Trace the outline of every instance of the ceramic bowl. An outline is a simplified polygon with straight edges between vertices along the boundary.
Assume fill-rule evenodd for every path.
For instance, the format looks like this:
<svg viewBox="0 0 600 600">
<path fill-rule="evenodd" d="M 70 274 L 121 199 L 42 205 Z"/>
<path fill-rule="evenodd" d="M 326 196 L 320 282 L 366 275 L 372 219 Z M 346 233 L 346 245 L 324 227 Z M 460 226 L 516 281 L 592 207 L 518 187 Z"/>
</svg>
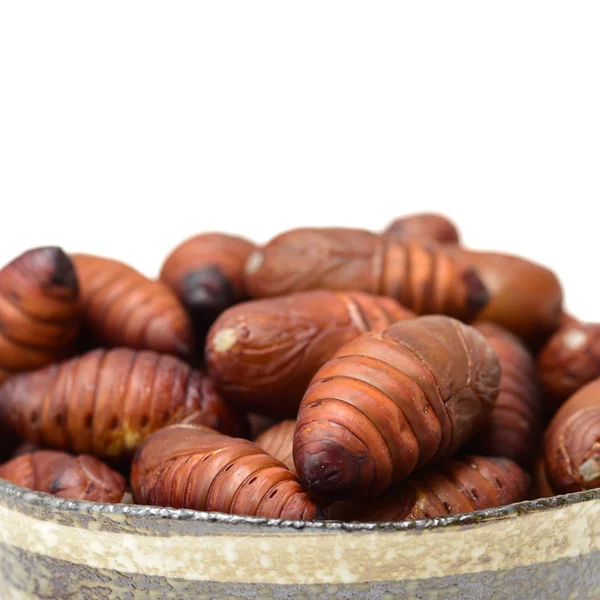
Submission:
<svg viewBox="0 0 600 600">
<path fill-rule="evenodd" d="M 377 524 L 310 523 L 274 520 L 132 505 L 114 505 L 66 500 L 31 491 L 0 481 L 1 599 L 182 599 L 205 600 L 243 598 L 261 599 L 356 598 L 482 599 L 487 598 L 561 599 L 600 598 L 600 489 L 455 516 L 418 521 Z"/>
</svg>

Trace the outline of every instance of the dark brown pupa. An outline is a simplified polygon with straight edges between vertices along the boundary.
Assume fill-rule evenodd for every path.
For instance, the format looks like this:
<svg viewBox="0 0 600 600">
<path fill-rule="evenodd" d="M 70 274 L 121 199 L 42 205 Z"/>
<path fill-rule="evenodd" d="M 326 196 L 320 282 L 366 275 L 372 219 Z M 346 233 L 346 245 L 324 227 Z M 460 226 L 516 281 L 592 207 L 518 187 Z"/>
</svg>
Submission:
<svg viewBox="0 0 600 600">
<path fill-rule="evenodd" d="M 160 274 L 160 279 L 175 292 L 188 311 L 193 321 L 198 339 L 203 339 L 210 326 L 222 311 L 246 298 L 243 274 L 245 263 L 256 247 L 253 243 L 240 237 L 218 233 L 205 233 L 188 239 L 174 249 L 165 261 Z"/>
<path fill-rule="evenodd" d="M 460 240 L 458 229 L 448 218 L 440 214 L 430 213 L 417 213 L 398 218 L 391 223 L 384 232 L 384 235 L 406 241 L 410 240 L 422 242 L 426 241 L 435 242 L 442 244 L 458 244 Z"/>
<path fill-rule="evenodd" d="M 552 489 L 561 494 L 600 487 L 600 379 L 596 379 L 579 390 L 562 405 L 554 416 L 546 431 L 544 457 L 548 481 Z"/>
<path fill-rule="evenodd" d="M 471 456 L 444 459 L 440 464 L 414 475 L 395 488 L 389 490 L 379 498 L 372 498 L 358 502 L 337 502 L 327 509 L 327 518 L 334 520 L 372 522 L 399 521 L 432 518 L 464 513 L 507 505 L 527 499 L 530 486 L 530 478 L 517 464 L 507 458 Z"/>
<path fill-rule="evenodd" d="M 600 324 L 571 322 L 560 329 L 550 338 L 538 356 L 538 367 L 544 389 L 550 399 L 551 407 L 555 408 L 585 385 L 600 376 Z"/>
<path fill-rule="evenodd" d="M 444 316 L 428 316 L 396 323 L 383 332 L 365 334 L 342 347 L 316 374 L 303 399 L 299 412 L 293 448 L 295 466 L 304 487 L 316 496 L 334 500 L 346 500 L 368 495 L 377 495 L 403 480 L 415 470 L 454 452 L 480 429 L 490 416 L 500 388 L 500 367 L 496 355 L 484 337 L 474 328 Z"/>
<path fill-rule="evenodd" d="M 413 312 L 402 307 L 393 299 L 357 292 L 342 293 L 323 290 L 317 290 L 268 299 L 246 302 L 231 308 L 221 315 L 211 329 L 206 344 L 205 357 L 215 383 L 226 397 L 240 406 L 275 417 L 295 417 L 302 397 L 311 379 L 320 367 L 345 343 L 367 331 L 384 329 L 394 322 L 416 316 Z"/>
<path fill-rule="evenodd" d="M 101 346 L 125 346 L 135 349 L 145 349 L 187 357 L 194 349 L 195 341 L 190 317 L 173 292 L 161 282 L 150 280 L 128 265 L 112 259 L 76 253 L 72 257 L 76 267 L 81 287 L 85 326 L 88 332 Z"/>
<path fill-rule="evenodd" d="M 82 313 L 78 283 L 73 264 L 63 250 L 57 247 L 41 247 L 26 251 L 0 270 L 0 382 L 15 373 L 35 369 L 59 359 L 68 353 L 80 330 Z"/>
<path fill-rule="evenodd" d="M 138 503 L 234 514 L 296 520 L 314 520 L 317 514 L 317 507 L 307 493 L 303 491 L 295 475 L 281 463 L 247 440 L 225 436 L 206 428 L 187 425 L 175 425 L 161 430 L 150 437 L 138 451 L 132 465 L 131 482 L 134 497 Z"/>
<path fill-rule="evenodd" d="M 246 431 L 246 420 L 220 397 L 209 378 L 174 357 L 147 351 L 135 351 L 130 349 L 93 350 L 79 357 L 29 373 L 15 376 L 0 386 L 0 419 L 23 438 L 41 446 L 80 453 L 86 453 L 113 460 L 129 456 L 154 431 L 169 424 L 188 420 L 236 435 L 243 435 Z"/>
<path fill-rule="evenodd" d="M 85 455 L 75 456 L 62 452 L 45 450 L 39 450 L 24 454 L 5 463 L 0 466 L 0 477 L 15 484 L 35 491 L 42 492 L 69 499 L 111 503 L 121 503 L 127 489 L 124 477 L 94 457 Z"/>
<path fill-rule="evenodd" d="M 534 359 L 522 342 L 515 336 L 497 325 L 486 323 L 474 325 L 485 337 L 499 359 L 502 374 L 499 395 L 488 422 L 477 435 L 469 446 L 470 451 L 479 454 L 508 458 L 526 467 L 531 466 L 534 456 L 538 453 L 542 431 L 542 402 L 538 375 Z"/>
<path fill-rule="evenodd" d="M 281 234 L 250 256 L 245 269 L 247 290 L 253 298 L 263 298 L 316 289 L 327 289 L 335 291 L 360 291 L 394 298 L 402 305 L 420 314 L 446 314 L 465 321 L 472 319 L 487 302 L 488 294 L 476 271 L 458 254 L 448 251 L 446 247 L 407 241 L 398 241 L 360 229 L 305 229 L 292 230 Z"/>
</svg>

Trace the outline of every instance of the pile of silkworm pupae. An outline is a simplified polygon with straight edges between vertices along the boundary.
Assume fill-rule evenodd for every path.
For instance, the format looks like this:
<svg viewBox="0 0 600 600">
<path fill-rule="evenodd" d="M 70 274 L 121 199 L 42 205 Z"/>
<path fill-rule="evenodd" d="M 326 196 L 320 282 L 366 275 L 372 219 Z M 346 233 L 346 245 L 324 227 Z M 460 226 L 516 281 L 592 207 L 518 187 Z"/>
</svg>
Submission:
<svg viewBox="0 0 600 600">
<path fill-rule="evenodd" d="M 261 247 L 241 237 L 217 233 L 201 234 L 186 241 L 169 254 L 156 281 L 119 261 L 98 256 L 65 253 L 60 247 L 39 247 L 23 253 L 0 270 L 0 418 L 2 461 L 0 477 L 19 486 L 69 499 L 114 503 L 131 503 L 292 520 L 389 521 L 430 518 L 600 487 L 600 324 L 583 323 L 564 312 L 562 285 L 550 269 L 516 256 L 465 248 L 454 224 L 439 214 L 416 214 L 397 219 L 381 233 L 345 228 L 302 228 L 284 232 Z"/>
</svg>

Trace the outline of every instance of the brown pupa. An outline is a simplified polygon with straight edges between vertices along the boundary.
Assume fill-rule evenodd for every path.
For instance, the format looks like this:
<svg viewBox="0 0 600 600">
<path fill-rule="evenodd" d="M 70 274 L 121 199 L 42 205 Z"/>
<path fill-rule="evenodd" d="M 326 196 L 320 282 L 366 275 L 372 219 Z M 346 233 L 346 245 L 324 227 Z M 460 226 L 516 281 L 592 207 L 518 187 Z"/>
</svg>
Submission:
<svg viewBox="0 0 600 600">
<path fill-rule="evenodd" d="M 571 323 L 561 328 L 550 338 L 538 356 L 538 367 L 543 386 L 550 400 L 551 406 L 555 408 L 585 385 L 600 376 L 600 324 L 588 323 Z"/>
<path fill-rule="evenodd" d="M 387 491 L 383 496 L 360 502 L 339 502 L 332 505 L 326 510 L 327 518 L 333 520 L 372 522 L 380 522 L 410 520 L 432 518 L 464 513 L 507 505 L 527 499 L 530 485 L 529 475 L 510 459 L 495 457 L 465 456 L 458 458 L 448 458 L 436 466 L 414 475 L 396 487 Z"/>
<path fill-rule="evenodd" d="M 203 339 L 208 329 L 221 312 L 246 298 L 243 274 L 245 263 L 256 247 L 253 243 L 240 237 L 218 233 L 206 233 L 190 238 L 175 248 L 167 258 L 161 270 L 160 279 L 174 291 L 188 311 L 193 321 L 198 340 Z"/>
<path fill-rule="evenodd" d="M 480 252 L 457 250 L 455 252 L 469 262 L 476 270 L 489 293 L 489 300 L 478 316 L 478 320 L 496 323 L 518 336 L 534 349 L 538 349 L 558 327 L 563 317 L 562 305 L 563 299 L 562 287 L 556 275 L 550 270 L 538 264 L 520 257 L 492 252 Z"/>
<path fill-rule="evenodd" d="M 285 420 L 274 425 L 259 435 L 255 440 L 255 444 L 270 455 L 283 463 L 291 472 L 296 473 L 292 452 L 293 440 L 296 424 L 296 420 Z"/>
<path fill-rule="evenodd" d="M 417 213 L 398 218 L 391 223 L 384 232 L 384 235 L 402 240 L 412 240 L 420 242 L 428 241 L 435 242 L 442 244 L 458 244 L 460 240 L 458 229 L 448 218 L 440 214 L 430 213 Z"/>
<path fill-rule="evenodd" d="M 561 494 L 600 487 L 600 379 L 596 379 L 579 390 L 562 405 L 546 430 L 544 458 L 548 480 L 552 489 Z"/>
<path fill-rule="evenodd" d="M 534 359 L 522 342 L 516 336 L 496 325 L 487 322 L 474 325 L 485 337 L 499 359 L 502 374 L 499 395 L 489 420 L 468 447 L 472 453 L 508 458 L 526 467 L 530 467 L 541 441 L 542 402 L 537 371 Z"/>
<path fill-rule="evenodd" d="M 79 294 L 79 287 L 73 264 L 63 250 L 57 247 L 41 247 L 26 251 L 0 270 L 0 383 L 12 374 L 41 367 L 65 356 L 69 351 L 80 330 L 82 311 Z"/>
<path fill-rule="evenodd" d="M 163 283 L 150 280 L 128 265 L 112 259 L 76 253 L 72 257 L 76 267 L 80 283 L 86 329 L 97 342 L 106 346 L 125 346 L 135 349 L 146 349 L 186 357 L 194 350 L 194 340 L 193 327 L 189 316 L 173 292 Z"/>
<path fill-rule="evenodd" d="M 311 379 L 320 367 L 345 343 L 368 331 L 384 329 L 394 322 L 416 316 L 413 312 L 402 307 L 393 299 L 357 292 L 342 293 L 323 290 L 317 290 L 274 298 L 245 302 L 229 309 L 219 317 L 211 329 L 206 344 L 205 357 L 215 383 L 227 398 L 243 407 L 275 417 L 295 417 L 302 397 Z"/>
<path fill-rule="evenodd" d="M 334 500 L 348 500 L 368 495 L 377 495 L 403 480 L 415 470 L 454 452 L 480 429 L 490 416 L 500 388 L 500 368 L 498 359 L 488 342 L 476 329 L 445 316 L 428 316 L 396 323 L 383 332 L 365 334 L 343 346 L 316 374 L 303 399 L 299 412 L 293 447 L 295 466 L 304 487 L 316 496 Z"/>
<path fill-rule="evenodd" d="M 34 372 L 15 376 L 0 386 L 0 419 L 25 439 L 42 446 L 79 453 L 89 453 L 102 458 L 113 459 L 130 456 L 140 443 L 156 430 L 169 424 L 188 420 L 236 435 L 245 434 L 245 419 L 219 396 L 209 378 L 174 357 L 152 352 L 118 348 L 110 350 L 95 350 L 62 363 L 49 366 Z"/>
<path fill-rule="evenodd" d="M 135 456 L 131 473 L 131 483 L 134 496 L 138 503 L 252 516 L 298 520 L 313 520 L 317 514 L 317 507 L 307 493 L 303 491 L 295 475 L 280 462 L 267 454 L 250 441 L 226 436 L 202 427 L 187 425 L 175 425 L 158 431 L 145 442 Z"/>
<path fill-rule="evenodd" d="M 62 452 L 45 450 L 40 450 L 24 454 L 5 463 L 0 466 L 0 477 L 15 484 L 32 490 L 70 499 L 112 503 L 120 503 L 127 490 L 126 482 L 123 476 L 92 456 L 83 455 L 75 456 Z"/>
<path fill-rule="evenodd" d="M 445 314 L 467 321 L 474 317 L 487 302 L 488 294 L 476 271 L 459 255 L 440 246 L 395 240 L 360 229 L 305 229 L 292 230 L 278 236 L 249 257 L 245 270 L 247 290 L 252 297 L 259 298 L 278 296 L 290 293 L 315 289 L 327 289 L 335 291 L 360 291 L 394 298 L 401 304 L 419 314 Z"/>
</svg>

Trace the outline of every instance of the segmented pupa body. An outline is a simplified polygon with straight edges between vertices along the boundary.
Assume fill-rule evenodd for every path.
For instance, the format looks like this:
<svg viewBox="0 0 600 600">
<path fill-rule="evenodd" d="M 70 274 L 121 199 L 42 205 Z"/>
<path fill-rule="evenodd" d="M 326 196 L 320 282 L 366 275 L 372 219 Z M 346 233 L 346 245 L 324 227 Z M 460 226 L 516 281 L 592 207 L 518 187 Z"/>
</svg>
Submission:
<svg viewBox="0 0 600 600">
<path fill-rule="evenodd" d="M 131 476 L 131 484 L 135 499 L 140 503 L 208 511 L 215 511 L 233 514 L 297 520 L 313 520 L 317 514 L 317 507 L 307 493 L 303 491 L 296 476 L 280 462 L 267 454 L 250 441 L 222 435 L 208 429 L 185 425 L 175 425 L 158 431 L 141 447 L 134 460 Z"/>
<path fill-rule="evenodd" d="M 211 374 L 220 390 L 230 399 L 243 407 L 275 417 L 295 417 L 302 397 L 311 379 L 320 367 L 345 343 L 367 331 L 384 329 L 394 322 L 414 317 L 414 313 L 392 299 L 358 292 L 336 292 L 325 290 L 317 290 L 246 302 L 231 308 L 221 315 L 211 329 L 207 340 L 205 353 Z"/>
<path fill-rule="evenodd" d="M 76 267 L 81 287 L 85 326 L 89 333 L 99 344 L 112 347 L 124 346 L 136 349 L 146 349 L 185 357 L 194 351 L 195 342 L 192 323 L 182 304 L 171 290 L 161 282 L 150 280 L 131 267 L 119 261 L 101 257 L 75 253 L 72 257 Z"/>
<path fill-rule="evenodd" d="M 220 397 L 209 378 L 173 356 L 146 351 L 118 348 L 110 350 L 94 350 L 76 358 L 29 373 L 14 376 L 0 387 L 0 419 L 23 438 L 41 446 L 115 459 L 132 454 L 142 441 L 159 428 L 186 419 L 236 435 L 245 434 L 245 419 Z"/>
<path fill-rule="evenodd" d="M 409 241 L 403 242 L 358 229 L 306 229 L 291 230 L 278 236 L 249 257 L 246 267 L 246 284 L 250 295 L 256 298 L 269 297 L 315 289 L 327 289 L 337 291 L 360 291 L 394 298 L 402 305 L 420 314 L 445 314 L 467 321 L 474 317 L 487 302 L 488 296 L 486 289 L 474 268 L 459 255 L 440 246 Z"/>
<path fill-rule="evenodd" d="M 78 282 L 72 262 L 62 249 L 55 247 L 42 247 L 27 251 L 0 270 L 0 383 L 14 373 L 35 369 L 59 359 L 69 352 L 81 326 L 82 309 L 80 301 Z"/>
<path fill-rule="evenodd" d="M 343 346 L 316 374 L 301 403 L 294 439 L 294 462 L 303 486 L 317 496 L 335 500 L 351 499 L 367 495 L 377 495 L 404 479 L 415 470 L 454 452 L 476 432 L 490 416 L 500 389 L 500 368 L 498 359 L 488 342 L 477 330 L 448 317 L 428 316 L 396 323 L 381 333 L 365 334 Z"/>
</svg>

